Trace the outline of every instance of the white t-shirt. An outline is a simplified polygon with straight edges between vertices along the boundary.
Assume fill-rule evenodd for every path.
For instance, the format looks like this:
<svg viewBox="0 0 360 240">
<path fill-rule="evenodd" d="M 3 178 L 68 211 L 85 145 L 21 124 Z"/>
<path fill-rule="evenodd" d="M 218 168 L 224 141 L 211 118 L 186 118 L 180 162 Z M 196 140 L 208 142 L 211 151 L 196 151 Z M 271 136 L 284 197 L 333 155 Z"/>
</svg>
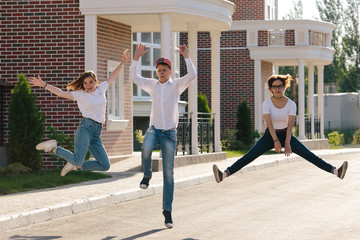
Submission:
<svg viewBox="0 0 360 240">
<path fill-rule="evenodd" d="M 270 98 L 266 100 L 265 100 L 263 104 L 263 114 L 270 114 L 274 128 L 277 129 L 283 129 L 288 127 L 288 117 L 289 115 L 296 116 L 296 104 L 291 100 L 289 98 L 286 104 L 283 108 L 276 108 L 272 102 Z"/>
<path fill-rule="evenodd" d="M 81 113 L 84 118 L 89 118 L 95 121 L 103 124 L 105 123 L 105 119 L 106 105 L 107 102 L 105 94 L 107 90 L 108 86 L 108 82 L 106 81 L 100 84 L 99 84 L 94 92 L 89 93 L 84 90 L 80 90 L 74 91 L 71 92 L 73 96 L 74 100 L 76 100 Z"/>
</svg>

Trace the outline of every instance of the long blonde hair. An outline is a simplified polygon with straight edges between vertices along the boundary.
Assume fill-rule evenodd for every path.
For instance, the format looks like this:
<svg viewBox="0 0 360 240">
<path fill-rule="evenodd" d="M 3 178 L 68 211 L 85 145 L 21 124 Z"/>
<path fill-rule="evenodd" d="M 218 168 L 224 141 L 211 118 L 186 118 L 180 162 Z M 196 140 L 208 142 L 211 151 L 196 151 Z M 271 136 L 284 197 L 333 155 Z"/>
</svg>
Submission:
<svg viewBox="0 0 360 240">
<path fill-rule="evenodd" d="M 98 80 L 96 75 L 93 71 L 89 70 L 80 75 L 77 79 L 67 85 L 67 90 L 71 90 L 75 91 L 80 90 L 85 90 L 83 83 L 84 79 L 88 77 L 92 77 L 96 82 L 98 85 Z"/>
</svg>

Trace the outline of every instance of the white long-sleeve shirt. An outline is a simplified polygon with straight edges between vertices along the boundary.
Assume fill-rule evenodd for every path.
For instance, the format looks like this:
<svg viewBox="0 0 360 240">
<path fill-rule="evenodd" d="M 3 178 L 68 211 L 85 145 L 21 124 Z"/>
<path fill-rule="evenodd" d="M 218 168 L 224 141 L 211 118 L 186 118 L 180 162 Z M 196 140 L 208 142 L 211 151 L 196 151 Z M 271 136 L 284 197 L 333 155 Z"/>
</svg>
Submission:
<svg viewBox="0 0 360 240">
<path fill-rule="evenodd" d="M 152 97 L 152 106 L 150 118 L 150 125 L 152 125 L 158 129 L 168 130 L 177 127 L 179 115 L 178 108 L 178 101 L 181 94 L 190 84 L 196 77 L 196 72 L 193 64 L 190 58 L 185 58 L 187 69 L 187 74 L 180 78 L 174 79 L 170 79 L 162 84 L 157 79 L 147 78 L 141 77 L 137 72 L 137 67 L 138 61 L 132 61 L 130 69 L 130 79 Z"/>
</svg>

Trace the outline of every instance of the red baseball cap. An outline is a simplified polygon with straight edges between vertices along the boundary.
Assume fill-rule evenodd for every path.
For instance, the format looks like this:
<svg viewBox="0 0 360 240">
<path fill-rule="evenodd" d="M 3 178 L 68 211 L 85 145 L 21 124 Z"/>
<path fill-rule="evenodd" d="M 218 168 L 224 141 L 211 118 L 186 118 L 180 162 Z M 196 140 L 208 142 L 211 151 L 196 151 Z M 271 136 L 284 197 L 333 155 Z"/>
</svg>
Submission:
<svg viewBox="0 0 360 240">
<path fill-rule="evenodd" d="M 171 70 L 171 61 L 168 59 L 163 57 L 159 57 L 161 58 L 156 59 L 155 64 L 156 68 L 157 68 L 159 64 L 164 64 L 168 65 Z"/>
</svg>

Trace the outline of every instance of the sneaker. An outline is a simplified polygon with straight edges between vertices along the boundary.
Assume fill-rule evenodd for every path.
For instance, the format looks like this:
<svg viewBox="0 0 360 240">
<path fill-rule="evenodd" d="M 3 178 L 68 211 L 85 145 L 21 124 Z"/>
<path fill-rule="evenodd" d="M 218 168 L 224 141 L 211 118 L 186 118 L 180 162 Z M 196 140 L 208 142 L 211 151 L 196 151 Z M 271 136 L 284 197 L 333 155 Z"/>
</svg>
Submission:
<svg viewBox="0 0 360 240">
<path fill-rule="evenodd" d="M 77 170 L 77 167 L 73 165 L 69 162 L 67 162 L 65 166 L 63 168 L 61 172 L 61 176 L 65 176 L 68 172 L 75 170 Z"/>
<path fill-rule="evenodd" d="M 164 222 L 166 227 L 170 229 L 173 228 L 173 223 L 171 215 L 171 211 L 163 210 L 163 212 L 162 212 L 165 218 L 165 222 Z"/>
<path fill-rule="evenodd" d="M 48 152 L 53 151 L 51 150 L 57 147 L 57 141 L 55 140 L 47 140 L 49 141 L 45 141 L 40 143 L 36 145 L 36 149 L 38 150 L 42 150 L 46 152 Z"/>
<path fill-rule="evenodd" d="M 338 172 L 337 176 L 341 179 L 343 179 L 346 173 L 348 165 L 348 162 L 346 161 L 345 160 L 341 167 L 337 170 Z"/>
<path fill-rule="evenodd" d="M 147 189 L 149 185 L 150 178 L 147 178 L 143 177 L 142 181 L 140 183 L 140 188 L 143 189 Z"/>
<path fill-rule="evenodd" d="M 223 180 L 223 172 L 222 172 L 218 169 L 217 165 L 214 164 L 213 166 L 213 170 L 216 182 L 219 183 Z"/>
</svg>

